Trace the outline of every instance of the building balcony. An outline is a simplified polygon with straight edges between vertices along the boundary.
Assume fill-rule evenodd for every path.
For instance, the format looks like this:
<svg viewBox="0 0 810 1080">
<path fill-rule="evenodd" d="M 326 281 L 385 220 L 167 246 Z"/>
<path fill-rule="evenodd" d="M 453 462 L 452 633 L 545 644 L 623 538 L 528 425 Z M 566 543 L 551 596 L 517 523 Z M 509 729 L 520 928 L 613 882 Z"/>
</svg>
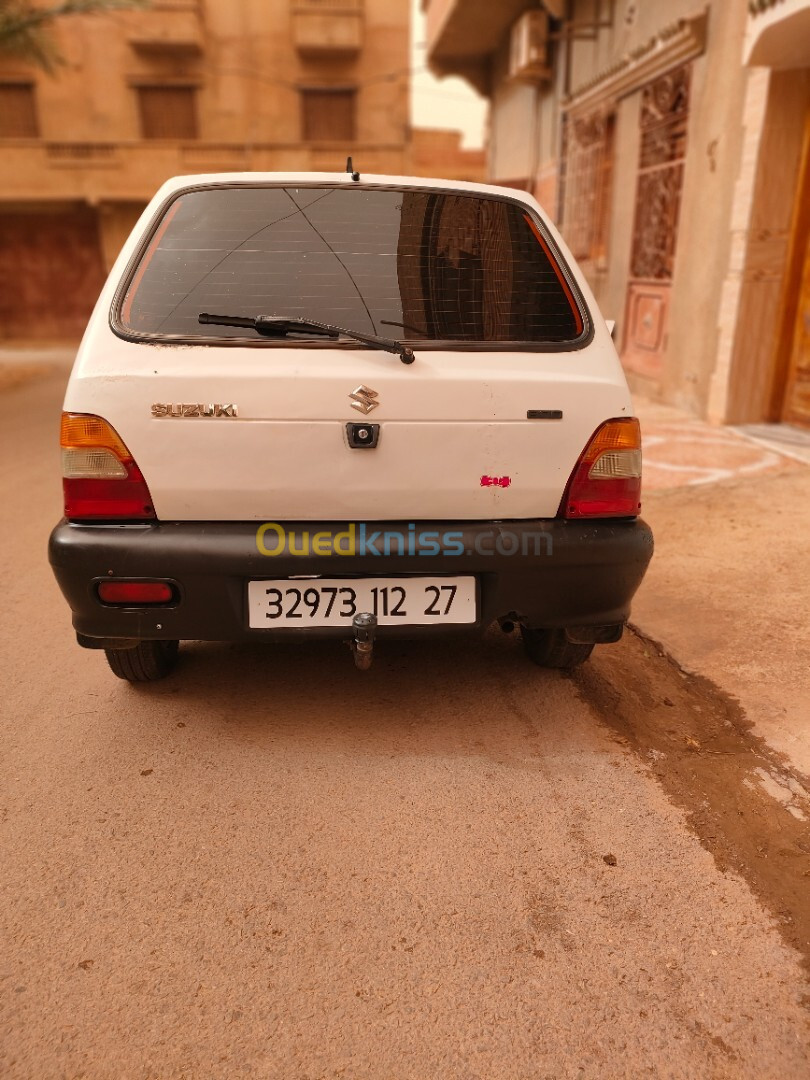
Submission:
<svg viewBox="0 0 810 1080">
<path fill-rule="evenodd" d="M 744 61 L 747 65 L 770 67 L 779 70 L 810 67 L 810 6 L 806 0 L 749 0 L 749 16 L 744 49 Z"/>
<path fill-rule="evenodd" d="M 489 91 L 491 57 L 520 15 L 538 6 L 530 0 L 430 0 L 426 0 L 425 7 L 427 19 L 427 55 L 430 68 L 437 76 L 457 75 L 467 80 L 483 95 Z"/>
<path fill-rule="evenodd" d="M 106 201 L 147 202 L 164 182 L 172 176 L 222 172 L 308 171 L 343 173 L 346 162 L 346 147 L 344 141 L 309 146 L 299 143 L 274 143 L 246 145 L 197 141 L 177 144 L 146 139 L 112 143 L 79 143 L 3 139 L 1 146 L 5 168 L 0 179 L 0 202 L 30 203 L 44 201 L 80 200 L 95 204 Z M 354 161 L 363 173 L 406 174 L 408 149 L 405 144 L 360 144 L 353 144 Z"/>
<path fill-rule="evenodd" d="M 194 56 L 203 52 L 203 30 L 199 0 L 156 0 L 148 8 L 129 16 L 129 32 L 126 37 L 130 45 L 140 53 Z"/>
<path fill-rule="evenodd" d="M 292 29 L 294 45 L 300 54 L 317 58 L 344 58 L 353 56 L 361 50 L 363 44 L 364 22 L 364 0 L 292 0 Z"/>
</svg>

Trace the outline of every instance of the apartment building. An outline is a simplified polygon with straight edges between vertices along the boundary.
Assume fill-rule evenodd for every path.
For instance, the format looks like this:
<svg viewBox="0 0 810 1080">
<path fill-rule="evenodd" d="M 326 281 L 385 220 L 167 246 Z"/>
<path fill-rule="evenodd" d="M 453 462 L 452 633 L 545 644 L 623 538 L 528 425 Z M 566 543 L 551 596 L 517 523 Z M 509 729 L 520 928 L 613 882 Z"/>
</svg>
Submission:
<svg viewBox="0 0 810 1080">
<path fill-rule="evenodd" d="M 488 174 L 494 182 L 532 190 L 554 219 L 586 272 L 606 317 L 617 319 L 616 339 L 632 385 L 660 399 L 721 422 L 781 421 L 810 426 L 810 0 L 456 0 L 422 0 L 428 16 L 428 55 L 435 73 L 460 75 L 491 99 Z"/>
<path fill-rule="evenodd" d="M 214 171 L 271 170 L 342 171 L 349 153 L 364 172 L 407 173 L 414 164 L 427 174 L 434 165 L 447 175 L 470 179 L 483 174 L 483 157 L 461 150 L 453 132 L 411 132 L 409 124 L 409 0 L 155 0 L 144 10 L 60 19 L 54 33 L 65 62 L 53 77 L 20 63 L 0 58 L 0 339 L 77 339 L 106 273 L 146 202 L 168 176 Z"/>
</svg>

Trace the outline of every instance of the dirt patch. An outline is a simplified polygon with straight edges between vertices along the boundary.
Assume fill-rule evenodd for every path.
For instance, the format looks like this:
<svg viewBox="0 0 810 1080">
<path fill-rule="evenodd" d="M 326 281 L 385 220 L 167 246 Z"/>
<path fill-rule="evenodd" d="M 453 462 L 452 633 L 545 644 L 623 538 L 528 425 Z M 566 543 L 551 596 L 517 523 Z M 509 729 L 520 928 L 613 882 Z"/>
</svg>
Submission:
<svg viewBox="0 0 810 1080">
<path fill-rule="evenodd" d="M 741 875 L 775 918 L 784 939 L 801 953 L 806 969 L 810 972 L 810 782 L 751 731 L 751 725 L 737 701 L 705 678 L 686 673 L 655 643 L 633 630 L 616 646 L 597 651 L 592 662 L 575 671 L 572 677 L 581 694 L 621 743 L 633 749 L 646 763 L 675 803 L 686 810 L 689 825 L 723 873 L 730 869 Z"/>
<path fill-rule="evenodd" d="M 17 363 L 0 363 L 0 392 L 6 392 L 31 382 L 37 381 L 47 377 L 60 370 L 60 365 L 53 363 L 35 363 L 31 362 Z"/>
</svg>

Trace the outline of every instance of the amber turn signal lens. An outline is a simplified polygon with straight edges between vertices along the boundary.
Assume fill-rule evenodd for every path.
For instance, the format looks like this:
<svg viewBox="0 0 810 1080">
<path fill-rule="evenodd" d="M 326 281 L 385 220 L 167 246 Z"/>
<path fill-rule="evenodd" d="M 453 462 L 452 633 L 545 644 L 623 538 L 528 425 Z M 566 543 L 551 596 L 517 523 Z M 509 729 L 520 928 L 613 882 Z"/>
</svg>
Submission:
<svg viewBox="0 0 810 1080">
<path fill-rule="evenodd" d="M 98 449 L 102 448 L 110 450 L 122 461 L 131 461 L 132 459 L 128 449 L 112 426 L 105 420 L 97 416 L 84 414 L 63 413 L 61 425 L 61 447 L 66 448 L 75 448 L 90 447 Z"/>
<path fill-rule="evenodd" d="M 593 463 L 604 451 L 625 450 L 641 450 L 641 438 L 639 421 L 635 418 L 627 418 L 608 421 L 599 428 L 589 443 L 581 460 Z"/>
</svg>

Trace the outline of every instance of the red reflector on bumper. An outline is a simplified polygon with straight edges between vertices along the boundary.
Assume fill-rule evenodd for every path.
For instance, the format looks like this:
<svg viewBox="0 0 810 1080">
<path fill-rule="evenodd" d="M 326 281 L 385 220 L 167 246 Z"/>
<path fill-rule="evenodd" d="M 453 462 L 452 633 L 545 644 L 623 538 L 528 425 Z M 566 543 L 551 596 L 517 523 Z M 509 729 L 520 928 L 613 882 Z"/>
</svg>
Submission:
<svg viewBox="0 0 810 1080">
<path fill-rule="evenodd" d="M 170 584 L 163 582 L 142 582 L 108 581 L 99 583 L 98 590 L 99 598 L 102 602 L 112 604 L 142 605 L 147 604 L 163 604 L 173 601 L 173 590 Z"/>
</svg>

